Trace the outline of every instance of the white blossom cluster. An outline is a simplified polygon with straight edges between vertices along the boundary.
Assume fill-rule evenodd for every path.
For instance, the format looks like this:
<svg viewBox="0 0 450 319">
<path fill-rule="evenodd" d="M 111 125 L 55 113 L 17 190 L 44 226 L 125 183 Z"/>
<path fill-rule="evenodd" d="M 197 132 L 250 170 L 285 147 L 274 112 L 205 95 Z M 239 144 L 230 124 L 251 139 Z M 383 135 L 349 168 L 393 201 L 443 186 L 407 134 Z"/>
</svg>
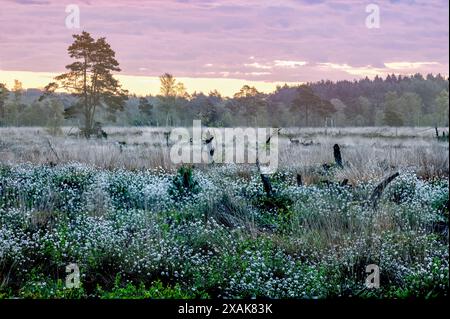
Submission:
<svg viewBox="0 0 450 319">
<path fill-rule="evenodd" d="M 282 172 L 272 177 L 273 195 L 266 195 L 257 171 L 241 175 L 237 167 L 193 171 L 193 177 L 200 191 L 176 198 L 170 191 L 176 173 L 153 171 L 102 170 L 74 163 L 55 167 L 26 165 L 0 166 L 0 280 L 14 297 L 46 290 L 49 297 L 60 294 L 58 286 L 48 284 L 70 263 L 77 263 L 82 273 L 82 282 L 107 285 L 97 279 L 119 276 L 130 283 L 149 285 L 158 280 L 170 286 L 176 285 L 193 294 L 224 298 L 258 297 L 279 298 L 320 298 L 355 295 L 384 297 L 439 296 L 447 294 L 449 277 L 448 252 L 448 188 L 448 179 L 422 180 L 411 173 L 405 172 L 386 189 L 376 209 L 366 204 L 376 182 L 362 183 L 352 187 L 322 184 L 298 186 L 293 182 L 290 174 Z M 365 267 L 370 264 L 379 265 L 381 273 L 381 289 L 369 292 L 364 285 Z M 86 296 L 95 296 L 95 289 L 86 288 Z"/>
</svg>

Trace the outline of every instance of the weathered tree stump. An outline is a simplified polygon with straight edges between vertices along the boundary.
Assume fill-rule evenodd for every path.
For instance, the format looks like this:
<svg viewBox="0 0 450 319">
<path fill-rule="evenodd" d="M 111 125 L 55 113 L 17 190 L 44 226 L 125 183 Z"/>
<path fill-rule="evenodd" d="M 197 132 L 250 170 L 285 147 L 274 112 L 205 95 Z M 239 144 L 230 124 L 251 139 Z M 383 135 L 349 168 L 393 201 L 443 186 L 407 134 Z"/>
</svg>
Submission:
<svg viewBox="0 0 450 319">
<path fill-rule="evenodd" d="M 259 161 L 257 158 L 256 163 L 257 167 L 260 174 L 260 175 L 264 190 L 267 196 L 272 196 L 273 194 L 273 190 L 269 177 L 265 174 L 263 174 L 260 167 Z"/>
<path fill-rule="evenodd" d="M 260 174 L 264 189 L 265 192 L 267 196 L 271 196 L 273 193 L 272 185 L 271 184 L 270 180 L 268 176 L 264 174 Z"/>
<path fill-rule="evenodd" d="M 191 184 L 190 181 L 191 181 L 189 171 L 187 170 L 186 169 L 183 173 L 183 182 L 182 184 L 185 189 L 189 189 Z"/>
<path fill-rule="evenodd" d="M 169 147 L 169 140 L 170 132 L 164 132 L 164 134 L 166 141 L 166 146 Z"/>
<path fill-rule="evenodd" d="M 298 187 L 303 186 L 302 174 L 301 176 L 301 174 L 297 174 L 296 176 L 297 184 Z"/>
<path fill-rule="evenodd" d="M 335 144 L 333 147 L 334 153 L 334 157 L 336 165 L 340 167 L 341 168 L 343 167 L 342 162 L 342 158 L 340 148 L 338 144 Z"/>
</svg>

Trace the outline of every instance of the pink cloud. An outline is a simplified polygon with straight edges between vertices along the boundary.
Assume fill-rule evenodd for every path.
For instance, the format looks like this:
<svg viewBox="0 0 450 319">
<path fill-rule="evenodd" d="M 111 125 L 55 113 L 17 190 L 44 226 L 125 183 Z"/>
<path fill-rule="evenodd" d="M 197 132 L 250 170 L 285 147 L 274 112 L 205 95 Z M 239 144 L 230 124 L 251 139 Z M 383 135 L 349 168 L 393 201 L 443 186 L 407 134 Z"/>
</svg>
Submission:
<svg viewBox="0 0 450 319">
<path fill-rule="evenodd" d="M 124 74 L 154 76 L 167 72 L 186 77 L 221 77 L 226 75 L 249 80 L 282 81 L 310 81 L 322 79 L 350 79 L 361 76 L 359 71 L 369 70 L 368 75 L 387 72 L 403 73 L 420 72 L 448 73 L 448 46 L 449 42 L 448 13 L 448 2 L 439 0 L 429 1 L 388 1 L 380 3 L 381 29 L 368 29 L 365 25 L 365 3 L 357 1 L 313 1 L 277 0 L 169 1 L 165 0 L 143 1 L 91 1 L 22 0 L 3 2 L 0 14 L 0 44 L 0 70 L 12 70 L 61 72 L 69 61 L 65 50 L 72 40 L 71 35 L 82 30 L 70 30 L 65 27 L 66 4 L 79 4 L 81 11 L 81 27 L 96 36 L 106 36 L 117 54 Z M 390 69 L 385 65 L 392 62 L 399 63 L 410 63 L 418 68 Z M 291 61 L 291 67 L 285 67 L 290 64 L 274 61 Z M 302 63 L 292 64 L 294 60 Z"/>
</svg>

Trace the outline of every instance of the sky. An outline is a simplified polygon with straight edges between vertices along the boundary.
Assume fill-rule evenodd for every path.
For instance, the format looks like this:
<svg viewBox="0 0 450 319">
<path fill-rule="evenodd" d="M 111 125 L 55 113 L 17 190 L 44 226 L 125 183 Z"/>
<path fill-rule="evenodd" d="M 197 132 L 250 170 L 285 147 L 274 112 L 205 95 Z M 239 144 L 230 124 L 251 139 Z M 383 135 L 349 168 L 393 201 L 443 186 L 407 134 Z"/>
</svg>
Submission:
<svg viewBox="0 0 450 319">
<path fill-rule="evenodd" d="M 377 75 L 427 73 L 448 75 L 449 63 L 449 4 L 447 0 L 390 0 L 376 1 L 336 0 L 327 1 L 319 0 L 126 0 L 119 1 L 95 0 L 0 0 L 0 81 L 11 87 L 14 79 L 20 79 L 26 88 L 43 87 L 56 75 L 62 73 L 71 61 L 67 54 L 67 48 L 72 42 L 72 34 L 86 30 L 96 37 L 105 37 L 115 51 L 122 70 L 118 77 L 125 88 L 139 95 L 159 93 L 159 75 L 169 72 L 185 84 L 188 92 L 217 90 L 226 96 L 230 96 L 246 83 L 264 92 L 273 91 L 278 84 L 294 84 L 322 80 L 350 80 Z M 79 7 L 80 28 L 67 28 L 66 21 L 73 11 L 65 12 L 69 4 Z M 366 7 L 371 4 L 378 5 L 379 24 L 374 27 L 376 12 Z"/>
</svg>

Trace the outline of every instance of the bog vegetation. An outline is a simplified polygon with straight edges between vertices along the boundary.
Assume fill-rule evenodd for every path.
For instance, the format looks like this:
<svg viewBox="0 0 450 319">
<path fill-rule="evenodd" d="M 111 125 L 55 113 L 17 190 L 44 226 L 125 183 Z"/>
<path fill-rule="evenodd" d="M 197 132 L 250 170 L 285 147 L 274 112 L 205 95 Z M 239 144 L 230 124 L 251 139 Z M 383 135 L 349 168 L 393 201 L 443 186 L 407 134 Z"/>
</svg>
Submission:
<svg viewBox="0 0 450 319">
<path fill-rule="evenodd" d="M 2 297 L 43 298 L 207 298 L 269 297 L 274 298 L 318 298 L 358 296 L 383 298 L 438 297 L 446 295 L 448 288 L 448 142 L 438 140 L 433 136 L 434 129 L 349 129 L 333 131 L 285 129 L 280 132 L 280 167 L 278 173 L 269 177 L 271 192 L 267 191 L 255 165 L 207 165 L 173 167 L 170 162 L 163 130 L 105 128 L 109 136 L 108 140 L 93 141 L 75 137 L 53 137 L 42 129 L 1 129 L 0 150 L 0 292 Z M 70 262 L 79 265 L 81 273 L 81 288 L 65 289 L 65 268 Z M 366 268 L 370 263 L 380 266 L 380 289 L 369 289 L 365 286 Z M 396 172 L 400 173 L 375 197 L 374 192 L 385 177 Z M 340 144 L 342 168 L 334 163 L 333 146 Z M 154 136 L 154 145 L 145 144 L 149 136 Z"/>
<path fill-rule="evenodd" d="M 255 169 L 242 173 L 237 166 L 224 166 L 202 171 L 184 167 L 172 174 L 159 169 L 134 172 L 121 169 L 103 170 L 80 164 L 69 164 L 57 166 L 22 164 L 14 166 L 3 165 L 0 169 L 0 223 L 1 293 L 3 297 L 48 298 L 52 297 L 153 298 L 186 298 L 203 297 L 226 298 L 255 297 L 286 298 L 321 298 L 347 296 L 400 298 L 411 297 L 433 298 L 446 295 L 449 281 L 448 254 L 448 180 L 436 178 L 425 180 L 406 170 L 387 187 L 376 205 L 371 205 L 372 194 L 379 181 L 374 180 L 351 185 L 335 180 L 333 171 L 326 171 L 327 182 L 299 185 L 289 172 L 280 172 L 270 178 L 274 192 L 267 194 Z M 65 266 L 75 262 L 80 266 L 82 286 L 77 289 L 65 289 Z M 365 286 L 366 268 L 368 264 L 377 264 L 381 270 L 381 289 L 369 289 Z"/>
<path fill-rule="evenodd" d="M 449 286 L 448 201 L 449 197 L 448 80 L 439 75 L 377 78 L 370 80 L 310 83 L 297 87 L 279 87 L 273 94 L 263 94 L 246 85 L 233 98 L 225 98 L 216 92 L 187 94 L 183 84 L 167 73 L 161 76 L 160 96 L 135 97 L 123 90 L 111 73 L 120 71 L 114 52 L 104 38 L 94 39 L 86 32 L 76 36 L 69 50 L 73 63 L 44 90 L 24 90 L 18 80 L 11 90 L 0 83 L 0 167 L 0 298 L 308 298 L 358 297 L 363 298 L 435 298 L 447 295 Z M 192 119 L 201 119 L 205 126 L 281 126 L 279 149 L 279 168 L 276 174 L 262 175 L 255 165 L 214 164 L 174 166 L 170 160 L 168 136 L 171 126 L 192 126 Z M 66 265 L 74 263 L 79 266 L 81 283 L 77 289 L 66 287 Z M 380 270 L 380 288 L 367 288 L 367 265 L 377 265 Z M 58 93 L 57 88 L 67 88 L 68 93 Z"/>
</svg>

